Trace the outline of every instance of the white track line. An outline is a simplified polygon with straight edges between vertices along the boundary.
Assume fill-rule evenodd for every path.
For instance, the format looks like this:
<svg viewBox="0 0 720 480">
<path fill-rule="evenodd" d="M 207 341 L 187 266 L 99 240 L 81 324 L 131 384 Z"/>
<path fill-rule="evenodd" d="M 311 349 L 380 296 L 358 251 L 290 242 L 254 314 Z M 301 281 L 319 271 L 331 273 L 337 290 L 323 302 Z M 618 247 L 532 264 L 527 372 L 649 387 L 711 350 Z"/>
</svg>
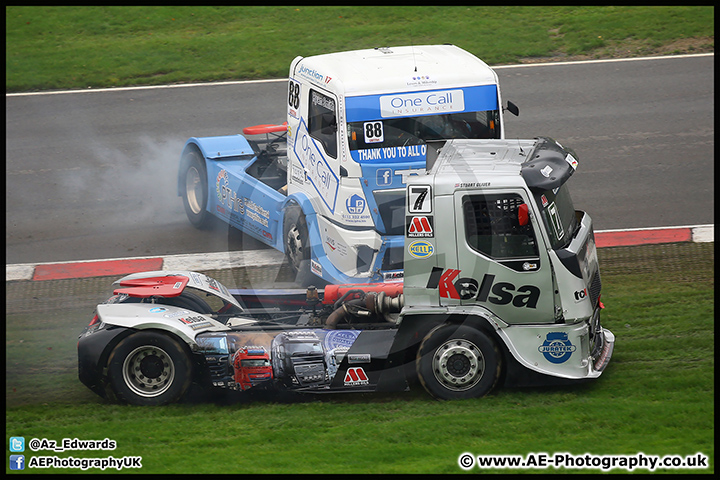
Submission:
<svg viewBox="0 0 720 480">
<path fill-rule="evenodd" d="M 284 253 L 271 249 L 260 250 L 229 252 L 221 252 L 197 254 L 187 254 L 160 256 L 121 258 L 72 262 L 51 262 L 32 264 L 6 264 L 6 281 L 31 280 L 38 265 L 58 265 L 88 263 L 123 260 L 132 260 L 158 258 L 163 260 L 162 270 L 217 270 L 253 266 L 280 266 L 284 259 Z M 714 242 L 714 224 L 705 225 L 660 227 L 608 230 L 599 230 L 594 233 L 621 233 L 631 231 L 690 229 L 692 233 L 692 242 L 699 243 Z"/>
<path fill-rule="evenodd" d="M 108 88 L 49 91 L 12 93 L 7 93 L 5 97 L 13 97 L 68 94 L 113 92 L 142 90 L 165 89 L 196 87 L 220 86 L 267 83 L 287 82 L 286 78 L 279 79 L 270 79 L 216 82 L 162 85 Z M 494 69 L 503 69 L 536 67 L 557 66 L 578 65 L 600 63 L 625 62 L 656 60 L 660 60 L 714 56 L 714 52 L 711 53 L 675 55 L 644 57 L 637 57 L 614 59 L 607 59 L 555 62 L 504 65 L 490 66 Z"/>
</svg>

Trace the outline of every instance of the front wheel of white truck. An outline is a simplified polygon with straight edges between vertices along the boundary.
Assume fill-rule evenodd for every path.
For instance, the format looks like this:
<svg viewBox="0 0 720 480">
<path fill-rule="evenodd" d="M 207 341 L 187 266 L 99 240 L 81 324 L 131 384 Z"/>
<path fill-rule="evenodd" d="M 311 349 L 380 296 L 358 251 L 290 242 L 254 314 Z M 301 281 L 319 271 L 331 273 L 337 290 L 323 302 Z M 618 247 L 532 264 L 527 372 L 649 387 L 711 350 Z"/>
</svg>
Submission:
<svg viewBox="0 0 720 480">
<path fill-rule="evenodd" d="M 462 325 L 445 324 L 435 328 L 423 339 L 416 358 L 416 367 L 418 378 L 426 390 L 434 397 L 442 400 L 461 399 L 482 397 L 491 391 L 499 378 L 501 365 L 500 354 L 492 339 L 482 332 L 474 328 Z"/>
<path fill-rule="evenodd" d="M 312 275 L 310 266 L 311 252 L 307 222 L 304 214 L 298 205 L 288 207 L 285 211 L 283 223 L 284 247 L 285 253 L 290 267 L 295 276 L 295 281 L 302 286 L 307 286 L 312 279 Z"/>
</svg>

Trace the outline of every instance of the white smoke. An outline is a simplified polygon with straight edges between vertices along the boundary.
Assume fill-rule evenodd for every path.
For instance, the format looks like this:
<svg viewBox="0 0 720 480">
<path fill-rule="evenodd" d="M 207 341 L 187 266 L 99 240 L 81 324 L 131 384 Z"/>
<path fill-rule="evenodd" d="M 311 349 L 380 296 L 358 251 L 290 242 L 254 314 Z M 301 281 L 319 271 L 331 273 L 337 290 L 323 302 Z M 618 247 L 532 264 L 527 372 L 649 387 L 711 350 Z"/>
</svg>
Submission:
<svg viewBox="0 0 720 480">
<path fill-rule="evenodd" d="M 74 201 L 79 201 L 88 206 L 88 221 L 99 223 L 108 228 L 146 225 L 163 225 L 186 220 L 181 199 L 177 194 L 177 176 L 180 156 L 184 139 L 158 139 L 142 136 L 134 138 L 126 148 L 110 147 L 97 141 L 90 140 L 83 149 L 88 167 L 78 167 L 68 175 L 62 175 L 57 178 L 62 182 L 66 196 Z"/>
</svg>

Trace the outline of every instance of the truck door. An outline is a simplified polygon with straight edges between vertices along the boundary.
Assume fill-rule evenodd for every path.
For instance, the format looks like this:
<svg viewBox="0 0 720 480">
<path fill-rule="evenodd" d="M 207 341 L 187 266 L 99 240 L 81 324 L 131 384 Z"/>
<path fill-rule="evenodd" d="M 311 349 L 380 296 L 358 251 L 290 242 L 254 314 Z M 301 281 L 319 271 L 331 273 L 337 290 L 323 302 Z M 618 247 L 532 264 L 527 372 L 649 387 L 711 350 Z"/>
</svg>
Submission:
<svg viewBox="0 0 720 480">
<path fill-rule="evenodd" d="M 446 288 L 446 294 L 458 296 L 461 304 L 468 305 L 479 304 L 491 310 L 503 320 L 509 323 L 537 323 L 553 321 L 555 299 L 551 265 L 536 222 L 527 193 L 520 189 L 516 191 L 505 190 L 500 192 L 490 190 L 456 191 L 454 195 L 454 205 L 457 213 L 458 272 L 445 273 L 445 282 L 452 281 L 456 291 Z"/>
<path fill-rule="evenodd" d="M 318 207 L 324 203 L 328 213 L 332 214 L 335 210 L 339 186 L 338 145 L 338 117 L 337 98 L 331 93 L 312 86 L 300 85 L 295 86 L 291 80 L 291 90 L 301 92 L 299 100 L 292 99 L 293 103 L 299 106 L 302 102 L 299 123 L 289 122 L 289 126 L 294 129 L 288 148 L 288 153 L 291 161 L 290 174 L 293 184 L 306 191 L 312 199 L 319 197 Z M 299 164 L 295 165 L 295 158 Z"/>
</svg>

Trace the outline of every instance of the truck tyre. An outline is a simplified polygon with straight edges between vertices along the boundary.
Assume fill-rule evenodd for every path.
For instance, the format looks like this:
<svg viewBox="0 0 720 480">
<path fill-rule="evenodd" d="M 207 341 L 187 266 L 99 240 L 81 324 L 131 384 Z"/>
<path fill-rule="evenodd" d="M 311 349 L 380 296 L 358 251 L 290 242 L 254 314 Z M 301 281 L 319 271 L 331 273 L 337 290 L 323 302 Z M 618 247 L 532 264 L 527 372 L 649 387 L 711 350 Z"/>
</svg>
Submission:
<svg viewBox="0 0 720 480">
<path fill-rule="evenodd" d="M 185 347 L 169 336 L 155 332 L 143 331 L 131 335 L 120 341 L 110 354 L 108 361 L 108 375 L 111 388 L 117 399 L 124 403 L 147 406 L 161 405 L 177 401 L 186 393 L 192 380 L 192 365 L 189 353 Z"/>
<path fill-rule="evenodd" d="M 295 277 L 295 281 L 302 286 L 307 286 L 312 279 L 312 275 L 310 267 L 310 262 L 312 250 L 310 245 L 308 229 L 305 216 L 302 210 L 299 206 L 291 206 L 285 210 L 283 223 L 284 247 L 285 253 L 290 267 Z"/>
<path fill-rule="evenodd" d="M 181 162 L 180 183 L 180 189 L 186 214 L 191 223 L 198 229 L 203 229 L 209 227 L 212 220 L 212 216 L 207 210 L 208 192 L 206 167 L 201 153 L 195 146 L 189 146 L 186 151 Z"/>
<path fill-rule="evenodd" d="M 499 352 L 494 342 L 482 332 L 474 328 L 461 325 L 445 324 L 435 328 L 423 339 L 416 358 L 416 369 L 419 380 L 425 389 L 434 397 L 442 400 L 461 399 L 482 397 L 492 390 L 499 377 L 501 364 Z"/>
</svg>

